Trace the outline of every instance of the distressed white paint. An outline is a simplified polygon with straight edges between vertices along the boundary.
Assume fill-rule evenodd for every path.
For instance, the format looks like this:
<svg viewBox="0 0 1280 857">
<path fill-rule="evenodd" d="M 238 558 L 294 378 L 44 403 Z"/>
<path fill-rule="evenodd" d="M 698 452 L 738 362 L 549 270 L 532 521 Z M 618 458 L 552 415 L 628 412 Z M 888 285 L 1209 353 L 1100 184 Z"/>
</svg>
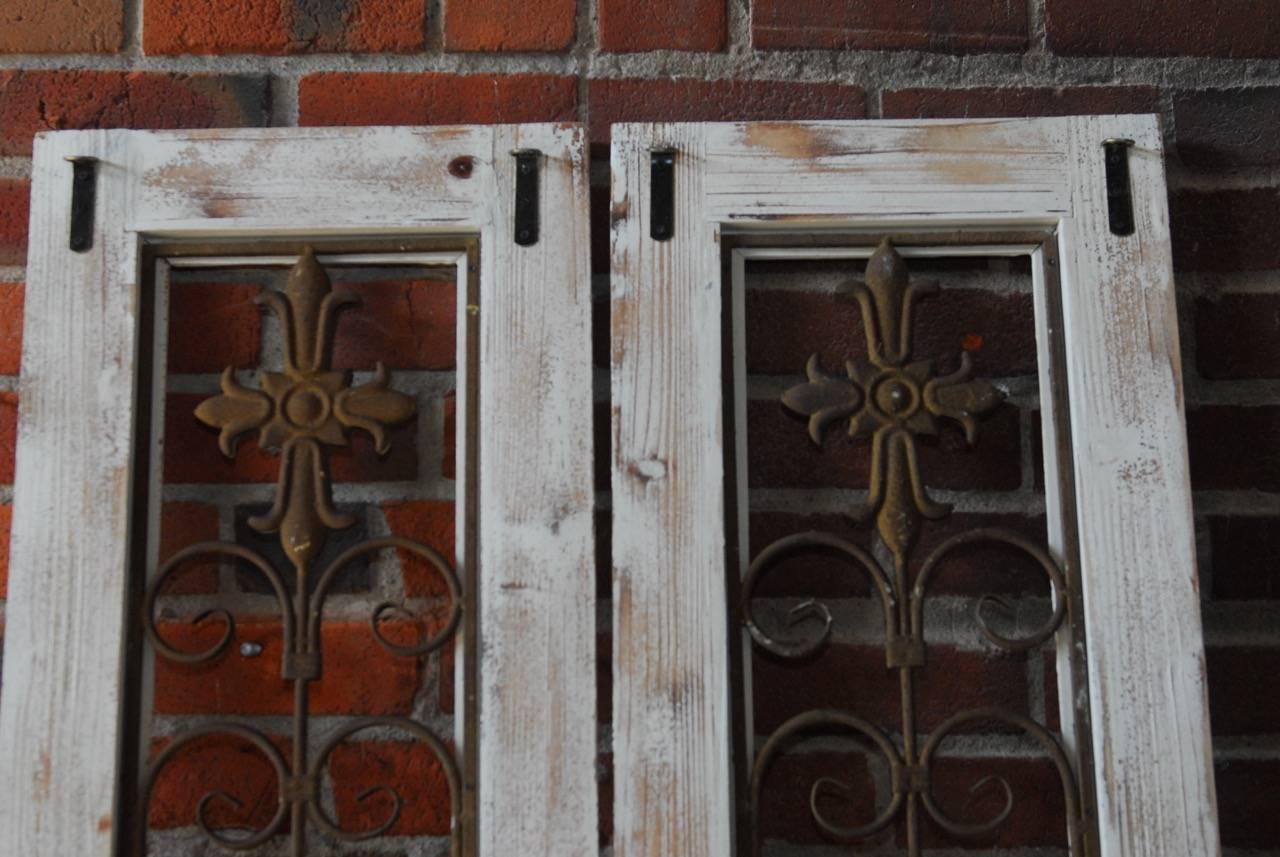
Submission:
<svg viewBox="0 0 1280 857">
<path fill-rule="evenodd" d="M 732 814 L 724 544 L 720 323 L 724 305 L 718 242 L 722 230 L 1058 228 L 1075 486 L 1088 645 L 1087 655 L 1102 857 L 1210 857 L 1219 853 L 1209 736 L 1160 135 L 1155 116 L 1019 120 L 627 125 L 613 127 L 612 241 L 615 840 L 617 857 L 720 857 L 731 853 Z M 1131 164 L 1137 235 L 1113 237 L 1107 227 L 1101 142 L 1110 136 L 1135 139 Z M 676 235 L 669 243 L 648 238 L 649 150 L 675 148 Z M 1060 487 L 1049 473 L 1046 507 L 1060 510 Z M 1048 358 L 1047 327 L 1038 325 L 1042 363 Z M 1037 311 L 1043 312 L 1044 277 L 1037 275 Z M 1045 420 L 1045 449 L 1053 449 L 1052 420 Z"/>
<path fill-rule="evenodd" d="M 576 126 L 498 126 L 485 128 L 305 129 L 173 132 L 63 132 L 39 136 L 35 154 L 13 537 L 0 735 L 0 853 L 109 857 L 115 786 L 122 632 L 128 616 L 124 597 L 130 485 L 139 242 L 149 237 L 476 234 L 480 235 L 479 485 L 459 487 L 479 492 L 479 835 L 482 855 L 502 855 L 517 841 L 523 852 L 584 857 L 597 852 L 591 436 L 590 316 L 585 141 Z M 543 150 L 541 238 L 533 247 L 518 248 L 511 239 L 515 147 Z M 71 168 L 64 156 L 100 158 L 95 245 L 86 255 L 67 250 Z M 447 165 L 463 155 L 475 159 L 469 179 L 452 176 Z"/>
</svg>

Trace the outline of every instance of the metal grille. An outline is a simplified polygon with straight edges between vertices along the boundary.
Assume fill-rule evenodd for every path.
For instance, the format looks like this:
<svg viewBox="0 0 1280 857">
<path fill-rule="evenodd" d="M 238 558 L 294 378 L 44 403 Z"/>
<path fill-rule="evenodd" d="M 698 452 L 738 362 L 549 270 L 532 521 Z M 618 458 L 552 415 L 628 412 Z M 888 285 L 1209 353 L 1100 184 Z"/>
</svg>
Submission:
<svg viewBox="0 0 1280 857">
<path fill-rule="evenodd" d="M 261 533 L 277 534 L 290 568 L 278 568 L 257 551 L 233 542 L 213 541 L 190 545 L 167 560 L 148 584 L 141 607 L 144 631 L 159 656 L 181 664 L 211 664 L 225 652 L 235 636 L 235 621 L 229 610 L 215 607 L 194 618 L 195 623 L 219 622 L 223 629 L 217 642 L 202 651 L 184 651 L 165 640 L 158 622 L 160 594 L 196 560 L 210 557 L 235 559 L 261 577 L 276 600 L 285 638 L 279 676 L 292 685 L 291 741 L 287 755 L 262 730 L 236 720 L 205 721 L 168 742 L 138 776 L 139 807 L 132 813 L 133 853 L 143 856 L 147 849 L 147 810 L 156 781 L 174 757 L 209 736 L 229 736 L 253 748 L 273 768 L 278 786 L 276 809 L 269 822 L 256 829 L 220 826 L 211 820 L 219 803 L 243 809 L 237 797 L 220 790 L 209 790 L 196 805 L 196 825 L 213 844 L 235 851 L 253 850 L 279 836 L 287 839 L 286 854 L 304 857 L 317 830 L 327 841 L 358 842 L 383 836 L 397 824 L 405 798 L 390 785 L 375 785 L 359 794 L 359 803 L 376 800 L 389 807 L 384 820 L 364 830 L 344 830 L 325 807 L 321 788 L 332 753 L 344 742 L 365 731 L 403 735 L 427 747 L 438 762 L 447 783 L 452 834 L 450 852 L 456 857 L 466 853 L 470 806 L 464 759 L 425 724 L 400 716 L 355 717 L 330 734 L 313 753 L 309 747 L 310 685 L 323 676 L 322 643 L 325 605 L 335 582 L 351 564 L 386 549 L 405 552 L 432 566 L 447 590 L 447 603 L 430 636 L 411 643 L 389 639 L 383 631 L 383 621 L 414 616 L 405 605 L 387 600 L 374 606 L 367 620 L 376 643 L 394 656 L 416 660 L 454 644 L 467 605 L 462 586 L 448 559 L 424 544 L 396 536 L 372 538 L 348 548 L 323 567 L 316 566 L 329 533 L 352 526 L 356 518 L 332 505 L 329 473 L 329 448 L 347 446 L 351 430 L 367 432 L 381 455 L 390 449 L 386 429 L 409 420 L 415 413 L 415 399 L 392 388 L 388 371 L 379 363 L 371 381 L 352 387 L 349 372 L 330 368 L 335 316 L 358 300 L 350 291 L 334 290 L 312 247 L 306 246 L 290 272 L 284 292 L 264 291 L 258 299 L 278 320 L 284 339 L 284 371 L 262 373 L 260 390 L 240 385 L 230 367 L 222 373 L 220 394 L 202 401 L 194 416 L 218 431 L 221 454 L 233 459 L 240 438 L 256 431 L 259 447 L 280 453 L 280 464 L 273 504 L 264 514 L 248 519 L 249 526 Z"/>
<path fill-rule="evenodd" d="M 958 426 L 972 445 L 984 420 L 1005 398 L 995 386 L 974 376 L 971 355 L 963 351 L 956 371 L 939 376 L 932 359 L 913 354 L 913 323 L 919 300 L 938 291 L 938 284 L 913 280 L 901 255 L 887 237 L 870 257 L 863 280 L 842 284 L 835 298 L 856 303 L 862 315 L 868 356 L 847 361 L 843 370 L 831 373 L 812 355 L 804 369 L 807 380 L 786 390 L 780 401 L 787 411 L 807 419 L 809 441 L 820 446 L 828 433 L 843 428 L 852 442 L 871 444 L 870 484 L 866 504 L 847 513 L 858 525 L 873 529 L 880 550 L 870 551 L 833 533 L 813 531 L 788 535 L 769 544 L 751 560 L 741 584 L 741 621 L 753 646 L 783 663 L 802 663 L 829 645 L 836 617 L 818 597 L 801 599 L 781 620 L 790 631 L 770 631 L 757 610 L 761 582 L 784 561 L 807 554 L 834 556 L 868 581 L 882 617 L 885 667 L 898 677 L 901 722 L 894 736 L 859 714 L 860 688 L 847 688 L 847 706 L 809 710 L 791 717 L 757 745 L 746 767 L 750 837 L 755 855 L 763 852 L 760 811 L 767 774 L 781 756 L 810 736 L 850 735 L 880 756 L 888 772 L 889 798 L 855 824 L 835 819 L 827 808 L 855 799 L 848 778 L 820 777 L 784 800 L 807 801 L 810 816 L 827 841 L 857 845 L 897 825 L 909 856 L 917 857 L 922 851 L 921 815 L 959 842 L 996 835 L 1014 812 L 1017 796 L 1007 780 L 995 774 L 979 780 L 973 788 L 996 790 L 999 806 L 982 817 L 953 817 L 934 795 L 934 774 L 943 744 L 961 730 L 983 725 L 1022 734 L 1055 767 L 1062 791 L 1067 835 L 1073 855 L 1088 853 L 1088 803 L 1077 784 L 1075 759 L 1043 725 L 1019 712 L 992 706 L 952 712 L 925 736 L 919 726 L 917 684 L 929 654 L 924 608 L 932 585 L 951 556 L 978 545 L 996 545 L 1024 556 L 1044 577 L 1051 591 L 1052 614 L 1033 631 L 1010 636 L 997 631 L 991 617 L 1012 607 L 997 595 L 979 598 L 972 619 L 989 645 L 1008 653 L 1036 650 L 1060 632 L 1069 633 L 1068 610 L 1074 599 L 1069 577 L 1045 548 L 1018 533 L 989 527 L 962 532 L 943 541 L 921 561 L 915 554 L 921 530 L 949 516 L 952 507 L 931 499 L 918 460 L 917 439 L 936 434 L 947 421 Z"/>
</svg>

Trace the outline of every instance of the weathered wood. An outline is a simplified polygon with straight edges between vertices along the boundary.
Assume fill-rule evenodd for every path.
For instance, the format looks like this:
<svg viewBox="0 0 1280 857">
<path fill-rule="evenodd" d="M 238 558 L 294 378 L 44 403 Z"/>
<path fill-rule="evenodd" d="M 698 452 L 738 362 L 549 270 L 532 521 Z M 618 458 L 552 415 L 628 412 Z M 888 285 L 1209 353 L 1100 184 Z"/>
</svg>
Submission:
<svg viewBox="0 0 1280 857">
<path fill-rule="evenodd" d="M 121 640 L 128 614 L 125 599 L 133 431 L 138 247 L 141 239 L 450 233 L 480 235 L 479 418 L 474 438 L 480 455 L 478 485 L 459 483 L 459 492 L 478 491 L 480 681 L 478 750 L 481 853 L 595 854 L 597 848 L 591 431 L 590 317 L 585 144 L 577 126 L 498 126 L 489 128 L 299 129 L 174 132 L 64 132 L 41 136 L 36 148 L 14 522 L 13 556 L 0 725 L 0 853 L 110 856 L 120 726 Z M 543 150 L 543 230 L 537 246 L 518 248 L 511 237 L 512 147 Z M 91 254 L 67 251 L 71 154 L 100 157 L 96 241 Z M 457 158 L 472 158 L 469 170 L 449 170 Z M 461 334 L 471 310 L 459 304 Z"/>
<path fill-rule="evenodd" d="M 725 512 L 720 324 L 728 311 L 718 243 L 720 230 L 842 229 L 980 230 L 1057 227 L 1060 237 L 1070 428 L 1088 644 L 1087 657 L 1102 857 L 1218 854 L 1177 346 L 1158 127 L 1153 116 L 1076 119 L 614 126 L 612 172 L 614 631 L 615 844 L 619 857 L 718 857 L 729 852 L 732 822 L 728 637 L 724 580 Z M 1101 142 L 1108 137 L 1133 137 L 1132 171 L 1138 233 L 1128 238 L 1111 236 L 1107 224 Z M 654 243 L 646 233 L 648 151 L 676 148 L 676 238 Z M 1040 363 L 1053 359 L 1043 318 L 1045 278 L 1036 276 Z M 1059 670 L 1062 699 L 1073 699 L 1070 670 Z M 1046 504 L 1061 513 L 1059 485 L 1049 484 Z M 1053 428 L 1046 425 L 1046 448 L 1055 449 Z M 1063 533 L 1055 521 L 1050 530 L 1060 548 Z"/>
</svg>

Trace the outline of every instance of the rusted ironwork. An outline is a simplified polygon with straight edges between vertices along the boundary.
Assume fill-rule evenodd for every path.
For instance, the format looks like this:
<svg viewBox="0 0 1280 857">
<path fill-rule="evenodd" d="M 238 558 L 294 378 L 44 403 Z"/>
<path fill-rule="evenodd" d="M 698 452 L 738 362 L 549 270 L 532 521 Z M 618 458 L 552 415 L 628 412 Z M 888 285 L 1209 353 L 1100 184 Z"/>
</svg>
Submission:
<svg viewBox="0 0 1280 857">
<path fill-rule="evenodd" d="M 331 839 L 355 843 L 390 832 L 400 817 L 403 798 L 393 787 L 378 784 L 357 796 L 361 803 L 380 797 L 391 802 L 386 819 L 368 830 L 344 831 L 324 807 L 321 785 L 330 755 L 338 745 L 364 730 L 395 731 L 427 746 L 440 765 L 449 790 L 453 857 L 462 855 L 467 809 L 460 767 L 451 749 L 425 725 L 404 717 L 358 717 L 331 734 L 314 756 L 309 752 L 309 685 L 322 677 L 322 621 L 326 599 L 337 576 L 355 560 L 385 550 L 406 551 L 432 566 L 447 588 L 447 602 L 429 637 L 410 644 L 388 640 L 381 625 L 394 614 L 413 616 L 404 605 L 386 601 L 374 607 L 368 621 L 377 643 L 396 656 L 421 658 L 451 643 L 463 614 L 463 591 L 449 562 L 431 547 L 400 537 L 371 538 L 346 550 L 313 576 L 329 531 L 351 526 L 356 520 L 332 506 L 327 450 L 347 444 L 350 430 L 359 429 L 371 435 L 380 454 L 389 451 L 386 429 L 414 416 L 415 399 L 390 388 L 387 370 L 379 363 L 370 382 L 352 387 L 349 373 L 329 367 L 335 314 L 358 301 L 352 293 L 333 290 L 311 247 L 304 247 L 282 293 L 267 292 L 258 298 L 280 321 L 285 340 L 283 373 L 263 372 L 260 390 L 239 385 L 230 367 L 221 376 L 221 394 L 203 401 L 196 409 L 196 418 L 219 430 L 220 451 L 234 458 L 240 437 L 256 430 L 259 446 L 281 454 L 275 501 L 269 511 L 248 521 L 257 531 L 277 534 L 296 581 L 292 596 L 283 572 L 254 550 L 229 542 L 203 542 L 179 551 L 160 567 L 145 595 L 142 620 L 147 634 L 159 655 L 181 664 L 209 663 L 224 653 L 235 635 L 235 620 L 229 611 L 217 607 L 192 618 L 193 625 L 219 621 L 223 629 L 216 643 L 198 652 L 183 651 L 165 640 L 158 626 L 158 600 L 166 585 L 193 560 L 212 556 L 237 560 L 263 577 L 277 600 L 284 638 L 280 677 L 293 684 L 292 738 L 288 761 L 267 735 L 244 724 L 229 721 L 202 725 L 173 739 L 150 763 L 140 783 L 140 806 L 147 807 L 156 779 L 170 760 L 197 741 L 219 734 L 243 741 L 269 762 L 277 778 L 277 805 L 272 819 L 259 829 L 215 827 L 209 820 L 209 808 L 217 801 L 242 809 L 239 800 L 223 791 L 211 791 L 197 803 L 196 824 L 210 840 L 229 850 L 249 850 L 287 832 L 292 857 L 307 855 L 309 829 L 315 828 Z M 136 818 L 136 854 L 146 852 L 146 811 Z"/>
<path fill-rule="evenodd" d="M 963 532 L 937 545 L 912 576 L 911 553 L 924 521 L 945 518 L 951 508 L 930 498 L 917 462 L 916 437 L 937 433 L 942 419 L 959 423 L 969 444 L 975 443 L 980 420 L 1000 405 L 1003 395 L 991 383 L 973 377 L 970 356 L 962 352 L 957 371 L 939 376 L 932 361 L 912 355 L 912 324 L 917 299 L 938 291 L 935 283 L 913 281 L 893 244 L 885 238 L 868 261 L 865 281 L 840 286 L 837 297 L 860 305 L 867 344 L 867 357 L 847 361 L 842 375 L 826 375 L 814 354 L 806 365 L 807 381 L 784 392 L 783 405 L 808 419 L 809 439 L 820 446 L 828 429 L 844 423 L 851 441 L 871 441 L 871 476 L 867 503 L 849 514 L 858 523 L 872 524 L 890 560 L 884 564 L 866 549 L 828 533 L 808 532 L 786 536 L 765 547 L 750 564 L 741 585 L 741 619 L 755 646 L 779 658 L 795 660 L 812 656 L 830 641 L 835 617 L 819 599 L 807 599 L 789 611 L 785 624 L 816 629 L 805 637 L 778 638 L 763 629 L 752 610 L 760 580 L 783 560 L 804 553 L 835 555 L 867 578 L 882 609 L 886 667 L 899 673 L 902 730 L 897 742 L 877 726 L 849 711 L 826 709 L 803 712 L 781 725 L 756 753 L 750 772 L 749 797 L 756 855 L 761 854 L 758 820 L 764 777 L 774 760 L 805 735 L 840 733 L 870 744 L 885 760 L 892 785 L 892 798 L 866 824 L 851 826 L 835 823 L 820 806 L 823 801 L 850 797 L 852 787 L 828 776 L 815 781 L 809 792 L 810 815 L 821 830 L 836 842 L 853 843 L 881 832 L 900 816 L 904 817 L 908 855 L 919 857 L 921 809 L 946 833 L 961 838 L 994 834 L 1008 818 L 1014 807 L 1013 790 L 1003 778 L 991 776 L 974 788 L 993 782 L 1003 792 L 1003 806 L 992 817 L 976 822 L 956 821 L 941 809 L 931 791 L 931 773 L 940 745 L 961 726 L 986 723 L 1021 732 L 1037 745 L 1054 765 L 1064 788 L 1067 836 L 1075 853 L 1083 854 L 1081 807 L 1072 762 L 1055 737 L 1039 724 L 1023 715 L 991 708 L 962 711 L 944 720 L 920 746 L 915 699 L 915 672 L 927 662 L 924 605 L 930 586 L 955 551 L 974 545 L 1001 545 L 1026 557 L 1046 576 L 1052 599 L 1052 615 L 1037 628 L 1019 638 L 999 634 L 988 621 L 989 612 L 1010 607 L 996 595 L 979 598 L 973 615 L 980 634 L 993 646 L 1004 651 L 1026 651 L 1042 645 L 1063 627 L 1069 601 L 1068 579 L 1047 551 L 1016 533 L 990 527 Z"/>
</svg>

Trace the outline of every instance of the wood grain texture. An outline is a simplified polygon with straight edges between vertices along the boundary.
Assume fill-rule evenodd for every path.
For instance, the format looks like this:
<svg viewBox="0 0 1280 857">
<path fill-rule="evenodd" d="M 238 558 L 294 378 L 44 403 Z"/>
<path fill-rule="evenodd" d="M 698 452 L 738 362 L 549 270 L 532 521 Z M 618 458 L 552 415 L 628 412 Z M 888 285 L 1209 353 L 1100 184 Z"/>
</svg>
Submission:
<svg viewBox="0 0 1280 857">
<path fill-rule="evenodd" d="M 481 238 L 480 472 L 480 845 L 481 855 L 530 854 L 584 857 L 597 854 L 594 562 L 588 176 L 583 131 L 577 127 L 512 126 L 495 130 L 492 148 L 495 180 L 492 215 Z M 539 242 L 526 248 L 514 244 L 515 149 L 541 149 Z"/>
<path fill-rule="evenodd" d="M 613 127 L 612 253 L 615 751 L 617 853 L 622 857 L 719 857 L 729 853 L 731 821 L 727 639 L 725 620 L 720 326 L 724 295 L 717 242 L 720 230 L 863 228 L 875 231 L 1057 226 L 1059 232 L 1075 478 L 1102 857 L 1209 856 L 1218 852 L 1178 353 L 1159 131 L 1152 116 L 1020 120 L 626 125 Z M 1108 233 L 1101 141 L 1111 136 L 1138 140 L 1131 162 L 1139 233 L 1126 239 Z M 652 242 L 647 231 L 648 150 L 675 146 L 677 237 L 669 243 Z M 1042 361 L 1050 358 L 1044 319 L 1037 326 Z"/>
<path fill-rule="evenodd" d="M 1073 151 L 1073 217 L 1063 222 L 1061 233 L 1066 354 L 1075 472 L 1102 855 L 1137 857 L 1176 854 L 1197 857 L 1219 853 L 1189 479 L 1183 414 L 1182 385 L 1160 129 L 1154 117 L 1083 117 L 1070 120 Z M 1131 236 L 1112 236 L 1107 225 L 1102 140 L 1110 136 L 1135 140 L 1129 159 L 1137 233 Z"/>
<path fill-rule="evenodd" d="M 125 159 L 128 142 L 107 132 L 87 132 L 75 136 L 41 135 L 35 147 L 11 562 L 0 733 L 0 852 L 15 854 L 109 855 L 116 780 L 119 679 L 126 614 L 125 575 L 128 554 L 136 333 L 136 244 L 117 230 L 98 229 L 93 249 L 80 255 L 67 249 L 72 165 L 64 157 L 93 156 L 109 163 Z M 99 171 L 96 223 L 123 225 L 131 217 L 125 172 L 105 169 Z"/>
<path fill-rule="evenodd" d="M 731 854 L 732 824 L 723 480 L 718 226 L 704 216 L 704 138 L 700 126 L 615 126 L 613 147 L 612 258 L 613 510 L 615 853 L 619 857 Z M 675 146 L 675 236 L 668 242 L 649 239 L 649 149 Z"/>
<path fill-rule="evenodd" d="M 496 126 L 485 128 L 305 129 L 211 132 L 62 132 L 41 137 L 36 152 L 14 531 L 14 575 L 10 585 L 0 740 L 0 853 L 110 857 L 120 711 L 119 696 L 133 434 L 138 244 L 148 236 L 174 237 L 464 233 L 481 235 L 479 481 L 479 524 L 480 633 L 479 828 L 483 855 L 506 854 L 516 842 L 524 854 L 596 854 L 594 547 L 592 527 L 590 311 L 585 155 L 582 130 L 575 126 Z M 543 230 L 537 246 L 519 249 L 512 240 L 513 147 L 543 149 Z M 96 243 L 88 255 L 66 251 L 71 169 L 64 155 L 100 157 Z M 458 157 L 474 158 L 469 177 L 451 174 L 448 164 Z"/>
</svg>

